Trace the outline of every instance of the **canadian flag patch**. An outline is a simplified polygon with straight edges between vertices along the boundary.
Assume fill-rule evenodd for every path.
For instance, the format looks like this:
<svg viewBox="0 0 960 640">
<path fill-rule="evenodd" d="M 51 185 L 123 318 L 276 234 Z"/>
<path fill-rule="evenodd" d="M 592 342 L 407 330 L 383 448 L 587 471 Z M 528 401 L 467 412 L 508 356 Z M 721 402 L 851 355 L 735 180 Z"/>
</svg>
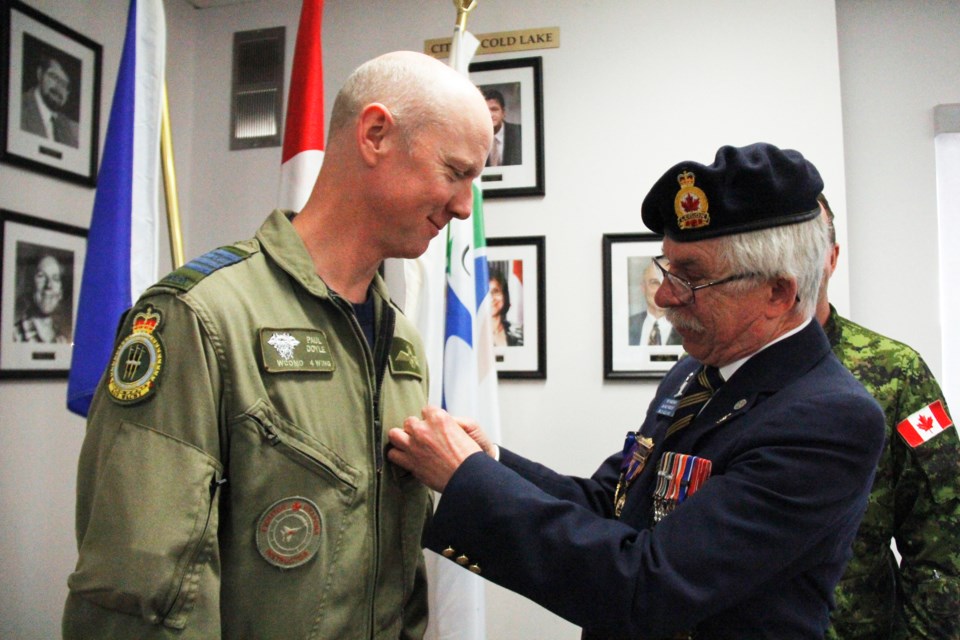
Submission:
<svg viewBox="0 0 960 640">
<path fill-rule="evenodd" d="M 907 443 L 914 448 L 931 439 L 954 424 L 946 412 L 941 401 L 937 401 L 921 409 L 900 422 L 897 426 L 897 430 Z"/>
</svg>

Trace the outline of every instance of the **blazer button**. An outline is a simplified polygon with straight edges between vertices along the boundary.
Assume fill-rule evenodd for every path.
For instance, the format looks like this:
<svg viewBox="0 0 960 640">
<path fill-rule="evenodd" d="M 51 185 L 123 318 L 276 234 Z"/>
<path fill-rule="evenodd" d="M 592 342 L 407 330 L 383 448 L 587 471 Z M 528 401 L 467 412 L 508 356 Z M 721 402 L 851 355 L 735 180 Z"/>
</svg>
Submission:
<svg viewBox="0 0 960 640">
<path fill-rule="evenodd" d="M 455 554 L 455 550 L 450 546 L 449 546 L 442 551 L 442 556 L 448 558 L 452 558 Z"/>
<path fill-rule="evenodd" d="M 482 574 L 481 573 L 481 570 L 478 564 L 474 563 L 474 564 L 469 565 L 468 570 L 478 575 Z"/>
<path fill-rule="evenodd" d="M 460 565 L 465 566 L 469 564 L 469 558 L 465 555 L 461 555 L 456 558 L 456 562 Z"/>
</svg>

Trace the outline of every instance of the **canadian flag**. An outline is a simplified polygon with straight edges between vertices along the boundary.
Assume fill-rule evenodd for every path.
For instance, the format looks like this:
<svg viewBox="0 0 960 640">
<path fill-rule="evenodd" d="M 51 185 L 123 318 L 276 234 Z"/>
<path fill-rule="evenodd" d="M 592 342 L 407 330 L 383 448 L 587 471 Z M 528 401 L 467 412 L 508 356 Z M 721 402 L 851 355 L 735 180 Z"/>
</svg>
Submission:
<svg viewBox="0 0 960 640">
<path fill-rule="evenodd" d="M 900 422 L 897 426 L 897 430 L 907 443 L 914 448 L 931 439 L 954 424 L 944 408 L 941 399 L 933 403 L 921 409 Z"/>
<path fill-rule="evenodd" d="M 321 37 L 323 0 L 303 0 L 288 95 L 287 114 L 283 144 L 280 183 L 279 207 L 299 212 L 307 201 L 321 166 L 324 152 L 324 104 Z"/>
</svg>

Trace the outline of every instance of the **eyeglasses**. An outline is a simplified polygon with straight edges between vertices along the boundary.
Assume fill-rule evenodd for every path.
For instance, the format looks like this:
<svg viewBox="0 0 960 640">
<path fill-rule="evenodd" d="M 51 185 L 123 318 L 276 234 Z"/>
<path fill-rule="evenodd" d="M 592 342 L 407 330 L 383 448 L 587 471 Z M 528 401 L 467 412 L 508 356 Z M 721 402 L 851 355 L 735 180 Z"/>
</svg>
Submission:
<svg viewBox="0 0 960 640">
<path fill-rule="evenodd" d="M 717 280 L 695 285 L 689 281 L 674 274 L 667 270 L 659 261 L 666 257 L 662 255 L 653 258 L 653 262 L 662 273 L 664 283 L 668 284 L 676 297 L 684 305 L 693 304 L 695 301 L 695 291 L 731 282 L 755 277 L 759 275 L 755 272 L 736 274 Z"/>
</svg>

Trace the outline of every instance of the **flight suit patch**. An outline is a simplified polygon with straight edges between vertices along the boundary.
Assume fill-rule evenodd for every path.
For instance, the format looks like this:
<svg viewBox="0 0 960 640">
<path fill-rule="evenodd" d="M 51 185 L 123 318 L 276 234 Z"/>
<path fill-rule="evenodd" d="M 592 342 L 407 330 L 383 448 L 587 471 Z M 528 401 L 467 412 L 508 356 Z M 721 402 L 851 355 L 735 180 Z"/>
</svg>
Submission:
<svg viewBox="0 0 960 640">
<path fill-rule="evenodd" d="M 389 360 L 390 371 L 394 375 L 406 375 L 418 378 L 423 380 L 423 373 L 419 359 L 412 344 L 403 338 L 395 337 L 392 342 Z"/>
<path fill-rule="evenodd" d="M 256 532 L 256 544 L 261 555 L 269 564 L 282 569 L 291 569 L 302 565 L 311 560 L 318 552 L 321 540 L 322 522 L 320 511 L 315 503 L 303 497 L 291 497 L 279 500 L 266 509 L 259 519 Z"/>
<path fill-rule="evenodd" d="M 130 335 L 123 339 L 117 347 L 110 366 L 108 391 L 112 399 L 121 404 L 131 404 L 144 400 L 154 392 L 163 366 L 164 355 L 162 343 L 156 331 L 161 326 L 162 314 L 150 304 L 135 313 Z"/>
<path fill-rule="evenodd" d="M 259 334 L 261 352 L 265 370 L 272 373 L 287 372 L 332 372 L 336 369 L 329 347 L 329 343 L 323 331 L 315 329 L 283 329 L 261 328 Z"/>
</svg>

